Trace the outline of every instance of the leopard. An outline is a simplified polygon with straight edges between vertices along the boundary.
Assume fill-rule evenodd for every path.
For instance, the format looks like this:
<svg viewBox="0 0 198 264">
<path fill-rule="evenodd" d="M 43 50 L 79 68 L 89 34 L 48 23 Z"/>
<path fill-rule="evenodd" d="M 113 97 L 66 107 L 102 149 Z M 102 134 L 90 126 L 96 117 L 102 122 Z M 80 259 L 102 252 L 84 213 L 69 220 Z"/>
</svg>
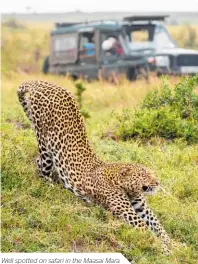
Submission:
<svg viewBox="0 0 198 264">
<path fill-rule="evenodd" d="M 47 180 L 52 179 L 55 171 L 56 179 L 68 190 L 85 202 L 101 206 L 112 213 L 116 217 L 123 220 L 131 226 L 139 230 L 151 230 L 161 240 L 163 254 L 170 254 L 171 239 L 154 213 L 147 204 L 145 195 L 154 193 L 159 189 L 160 183 L 155 174 L 150 168 L 138 163 L 108 163 L 100 159 L 95 152 L 93 147 L 89 141 L 84 120 L 77 103 L 70 91 L 54 83 L 42 80 L 29 80 L 21 83 L 18 88 L 17 93 L 19 101 L 35 132 L 39 154 L 36 162 L 39 170 L 40 176 Z"/>
</svg>

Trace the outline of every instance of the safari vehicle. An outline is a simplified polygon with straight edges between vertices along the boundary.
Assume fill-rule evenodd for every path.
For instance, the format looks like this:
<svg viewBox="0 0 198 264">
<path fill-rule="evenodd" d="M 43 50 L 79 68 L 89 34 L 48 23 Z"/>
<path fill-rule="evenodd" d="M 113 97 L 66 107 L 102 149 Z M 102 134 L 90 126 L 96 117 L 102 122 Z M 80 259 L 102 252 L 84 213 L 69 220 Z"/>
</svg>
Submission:
<svg viewBox="0 0 198 264">
<path fill-rule="evenodd" d="M 130 43 L 129 46 L 132 52 L 136 49 L 143 48 L 153 48 L 155 51 L 155 56 L 148 57 L 148 62 L 151 70 L 155 70 L 158 75 L 166 74 L 171 75 L 192 75 L 198 73 L 198 51 L 179 48 L 168 32 L 164 25 L 164 21 L 168 16 L 134 16 L 129 17 L 125 17 L 123 20 L 123 25 L 125 29 L 127 37 L 127 41 Z"/>
<path fill-rule="evenodd" d="M 149 75 L 147 58 L 142 53 L 141 49 L 131 52 L 125 37 L 125 33 L 121 24 L 115 21 L 95 21 L 97 22 L 81 23 L 56 23 L 56 27 L 51 32 L 50 49 L 50 53 L 48 57 L 46 57 L 43 66 L 43 73 L 62 74 L 69 74 L 75 79 L 82 77 L 89 79 L 97 79 L 99 74 L 106 80 L 112 73 L 117 74 L 124 74 L 130 80 L 136 80 L 137 76 L 142 76 L 147 79 Z M 122 52 L 118 53 L 114 53 L 103 50 L 102 45 L 105 40 L 113 37 L 117 41 Z"/>
</svg>

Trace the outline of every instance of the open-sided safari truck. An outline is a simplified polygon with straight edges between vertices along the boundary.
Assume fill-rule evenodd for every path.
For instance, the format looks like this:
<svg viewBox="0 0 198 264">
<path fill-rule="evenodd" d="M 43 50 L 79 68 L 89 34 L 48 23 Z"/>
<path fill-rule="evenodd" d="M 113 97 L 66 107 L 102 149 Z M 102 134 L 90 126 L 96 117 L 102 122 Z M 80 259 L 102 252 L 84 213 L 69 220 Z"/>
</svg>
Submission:
<svg viewBox="0 0 198 264">
<path fill-rule="evenodd" d="M 123 74 L 130 80 L 134 80 L 141 75 L 145 78 L 148 78 L 148 66 L 147 59 L 140 49 L 132 52 L 131 51 L 126 40 L 125 32 L 121 24 L 116 21 L 95 21 L 97 22 L 81 23 L 56 23 L 56 27 L 51 32 L 50 49 L 50 53 L 48 57 L 46 57 L 43 66 L 43 73 L 64 74 L 70 74 L 75 79 L 79 77 L 84 77 L 88 79 L 97 79 L 99 74 L 105 79 L 109 77 L 109 75 L 114 74 L 118 75 Z M 110 47 L 109 44 L 113 38 L 114 48 Z"/>
<path fill-rule="evenodd" d="M 164 24 L 165 19 L 169 16 L 133 16 L 129 17 L 125 17 L 122 22 L 126 32 L 127 38 L 130 43 L 129 46 L 132 52 L 137 49 L 144 48 L 153 48 L 155 52 L 155 56 L 148 56 L 148 62 L 151 70 L 155 70 L 158 75 L 166 74 L 171 75 L 185 75 L 187 74 L 192 75 L 198 73 L 198 50 L 192 50 L 181 48 L 179 48 L 167 30 Z"/>
</svg>

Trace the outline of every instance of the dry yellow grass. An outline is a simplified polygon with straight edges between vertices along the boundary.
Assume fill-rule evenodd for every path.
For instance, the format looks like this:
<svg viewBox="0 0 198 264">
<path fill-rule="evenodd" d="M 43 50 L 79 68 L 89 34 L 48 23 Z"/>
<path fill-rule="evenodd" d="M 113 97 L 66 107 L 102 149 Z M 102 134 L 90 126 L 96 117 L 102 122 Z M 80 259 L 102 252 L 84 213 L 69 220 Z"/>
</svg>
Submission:
<svg viewBox="0 0 198 264">
<path fill-rule="evenodd" d="M 167 28 L 173 39 L 175 40 L 179 47 L 191 48 L 198 49 L 198 25 L 178 25 L 176 26 L 168 26 Z"/>
</svg>

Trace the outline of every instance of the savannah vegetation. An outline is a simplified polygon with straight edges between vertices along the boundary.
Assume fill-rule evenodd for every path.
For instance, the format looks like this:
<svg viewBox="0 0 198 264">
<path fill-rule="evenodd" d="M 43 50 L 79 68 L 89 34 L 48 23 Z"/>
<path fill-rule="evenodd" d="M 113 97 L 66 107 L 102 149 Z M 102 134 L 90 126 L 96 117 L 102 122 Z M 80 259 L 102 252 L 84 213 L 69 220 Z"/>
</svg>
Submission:
<svg viewBox="0 0 198 264">
<path fill-rule="evenodd" d="M 25 24 L 15 21 L 15 26 L 3 24 L 2 29 L 2 121 L 1 127 L 2 136 L 2 252 L 122 252 L 129 260 L 139 264 L 171 264 L 198 264 L 198 180 L 197 103 L 198 89 L 196 79 L 188 80 L 180 80 L 176 78 L 161 80 L 153 76 L 148 84 L 142 80 L 131 83 L 124 79 L 117 85 L 110 84 L 102 80 L 89 83 L 82 81 L 80 86 L 68 78 L 63 76 L 42 75 L 41 70 L 42 60 L 48 53 L 48 42 L 50 26 L 43 24 Z M 138 162 L 153 168 L 166 192 L 159 192 L 154 196 L 147 197 L 148 203 L 160 220 L 167 231 L 174 240 L 178 242 L 178 248 L 168 257 L 162 255 L 159 240 L 150 232 L 141 232 L 112 217 L 109 213 L 97 207 L 88 206 L 59 185 L 51 186 L 38 177 L 35 161 L 38 153 L 35 135 L 18 101 L 16 94 L 17 88 L 22 81 L 32 79 L 47 80 L 61 85 L 69 90 L 81 104 L 81 109 L 85 109 L 89 116 L 85 121 L 89 138 L 95 150 L 101 159 L 110 162 Z M 159 110 L 163 113 L 164 129 L 168 128 L 171 132 L 176 126 L 179 136 L 158 133 L 130 136 L 125 135 L 133 128 L 134 122 L 140 121 L 142 131 L 144 125 L 152 129 L 150 122 L 154 112 Z M 186 30 L 186 26 L 179 26 L 170 29 L 174 38 L 181 31 Z M 153 109 L 152 103 L 155 99 L 160 107 Z M 146 112 L 144 116 L 135 116 L 142 111 Z M 129 125 L 124 121 L 127 114 Z M 182 247 L 179 243 L 185 243 L 187 247 Z M 180 33 L 184 40 L 187 35 Z M 197 35 L 198 28 L 194 27 Z M 183 128 L 185 133 L 180 133 Z M 183 46 L 187 45 L 182 41 Z"/>
</svg>

